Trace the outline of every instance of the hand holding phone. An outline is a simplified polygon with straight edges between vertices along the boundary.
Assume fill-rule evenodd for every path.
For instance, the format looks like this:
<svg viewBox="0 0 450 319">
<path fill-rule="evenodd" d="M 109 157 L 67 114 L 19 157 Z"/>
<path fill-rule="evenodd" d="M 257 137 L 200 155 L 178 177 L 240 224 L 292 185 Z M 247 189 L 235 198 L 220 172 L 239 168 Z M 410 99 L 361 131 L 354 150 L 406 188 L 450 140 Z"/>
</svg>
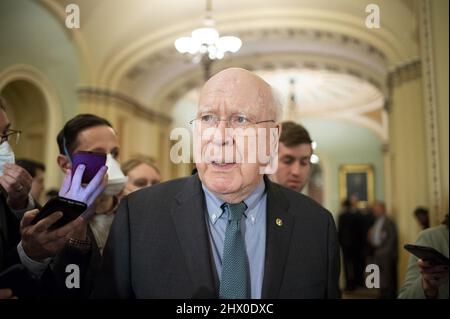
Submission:
<svg viewBox="0 0 450 319">
<path fill-rule="evenodd" d="M 404 246 L 405 249 L 417 257 L 425 261 L 431 262 L 435 265 L 441 265 L 448 266 L 449 264 L 449 258 L 445 256 L 433 248 L 431 247 L 422 246 L 416 245 L 408 244 Z"/>
<path fill-rule="evenodd" d="M 93 203 L 97 197 L 101 194 L 105 187 L 104 177 L 107 171 L 107 167 L 105 166 L 101 167 L 95 176 L 86 187 L 82 185 L 82 177 L 85 170 L 85 164 L 79 164 L 72 178 L 71 170 L 67 172 L 58 197 L 55 198 L 46 203 L 31 223 L 32 225 L 58 211 L 62 212 L 63 216 L 51 226 L 51 229 L 59 228 L 74 220 L 86 211 Z"/>
<path fill-rule="evenodd" d="M 87 207 L 86 203 L 57 196 L 57 197 L 50 199 L 39 212 L 36 216 L 31 223 L 33 225 L 37 223 L 41 220 L 59 211 L 63 213 L 62 217 L 49 227 L 49 230 L 57 229 L 65 225 L 79 217 L 82 213 L 86 211 Z"/>
</svg>

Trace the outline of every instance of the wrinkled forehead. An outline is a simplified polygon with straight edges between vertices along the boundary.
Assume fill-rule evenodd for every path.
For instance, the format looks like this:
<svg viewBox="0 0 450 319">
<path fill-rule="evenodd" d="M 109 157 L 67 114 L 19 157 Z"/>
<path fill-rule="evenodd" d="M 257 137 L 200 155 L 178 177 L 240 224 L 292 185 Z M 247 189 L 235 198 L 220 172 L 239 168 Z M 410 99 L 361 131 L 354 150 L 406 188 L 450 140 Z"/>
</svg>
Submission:
<svg viewBox="0 0 450 319">
<path fill-rule="evenodd" d="M 201 91 L 198 107 L 198 113 L 211 111 L 220 114 L 229 114 L 239 112 L 257 116 L 264 116 L 269 112 L 272 99 L 270 87 L 264 82 L 256 78 L 248 77 L 242 77 L 240 78 L 225 78 L 214 79 L 207 82 Z"/>
</svg>

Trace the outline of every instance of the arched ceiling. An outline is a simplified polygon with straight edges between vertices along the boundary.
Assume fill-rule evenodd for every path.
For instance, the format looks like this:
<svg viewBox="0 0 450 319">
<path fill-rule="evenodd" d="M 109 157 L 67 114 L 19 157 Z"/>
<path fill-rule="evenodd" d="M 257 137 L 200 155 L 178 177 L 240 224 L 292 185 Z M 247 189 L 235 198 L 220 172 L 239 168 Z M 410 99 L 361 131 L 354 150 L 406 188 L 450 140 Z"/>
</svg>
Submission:
<svg viewBox="0 0 450 319">
<path fill-rule="evenodd" d="M 367 0 L 230 0 L 224 1 L 212 0 L 213 14 L 218 30 L 223 34 L 238 35 L 243 41 L 242 49 L 232 57 L 226 58 L 213 65 L 213 73 L 225 67 L 236 66 L 264 73 L 277 81 L 293 76 L 301 80 L 307 73 L 315 79 L 322 78 L 321 88 L 310 88 L 309 95 L 298 94 L 304 110 L 335 108 L 359 108 L 358 114 L 362 114 L 376 122 L 382 123 L 380 112 L 382 105 L 379 95 L 385 94 L 386 76 L 395 66 L 418 57 L 417 0 L 379 0 L 381 29 L 370 29 L 365 26 Z M 41 0 L 42 4 L 59 17 L 63 25 L 66 17 L 65 6 L 74 3 L 80 6 L 81 28 L 73 32 L 84 61 L 80 87 L 104 89 L 126 95 L 152 110 L 169 113 L 177 102 L 203 83 L 203 75 L 201 67 L 192 63 L 176 52 L 173 44 L 176 37 L 189 35 L 193 29 L 202 25 L 205 7 L 205 1 L 149 0 Z M 336 95 L 347 97 L 337 103 L 327 104 Z M 358 91 L 361 95 L 349 96 L 352 90 Z M 377 110 L 362 107 L 377 104 Z"/>
<path fill-rule="evenodd" d="M 263 34 L 273 32 L 281 34 L 292 32 L 322 32 L 326 38 L 326 31 L 344 35 L 350 39 L 363 40 L 374 50 L 379 50 L 387 59 L 387 64 L 391 66 L 417 55 L 417 28 L 415 6 L 406 0 L 391 0 L 377 1 L 380 7 L 381 29 L 368 29 L 365 24 L 367 0 L 341 0 L 335 1 L 321 0 L 228 0 L 226 1 L 213 1 L 213 14 L 220 32 L 241 35 L 249 40 L 248 46 L 245 42 L 241 53 L 246 55 L 260 53 L 261 47 L 274 48 L 284 52 L 294 49 L 295 43 L 287 41 L 283 43 L 269 42 Z M 134 69 L 139 71 L 139 66 L 147 64 L 151 56 L 166 56 L 168 51 L 174 52 L 173 41 L 179 36 L 189 34 L 192 29 L 201 25 L 204 12 L 205 1 L 150 0 L 71 0 L 40 0 L 45 6 L 59 7 L 61 21 L 65 22 L 65 6 L 74 3 L 79 5 L 81 16 L 81 27 L 78 31 L 82 34 L 84 46 L 86 47 L 93 83 L 83 83 L 89 85 L 108 86 L 113 85 L 117 86 Z M 164 64 L 171 61 L 163 61 L 156 59 L 157 63 Z"/>
</svg>

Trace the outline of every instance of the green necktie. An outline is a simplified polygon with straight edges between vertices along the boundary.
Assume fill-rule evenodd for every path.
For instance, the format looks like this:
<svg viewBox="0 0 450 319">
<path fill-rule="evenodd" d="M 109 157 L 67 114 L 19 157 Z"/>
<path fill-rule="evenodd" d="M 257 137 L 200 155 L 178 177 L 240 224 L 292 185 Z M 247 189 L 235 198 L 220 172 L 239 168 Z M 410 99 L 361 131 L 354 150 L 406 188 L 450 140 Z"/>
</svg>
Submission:
<svg viewBox="0 0 450 319">
<path fill-rule="evenodd" d="M 240 224 L 242 216 L 247 208 L 246 203 L 242 202 L 241 203 L 235 204 L 224 203 L 221 207 L 228 210 L 228 224 L 226 229 L 222 262 L 222 269 L 219 296 L 224 299 L 244 299 L 249 298 L 249 278 L 248 263 L 244 239 L 241 230 Z"/>
</svg>

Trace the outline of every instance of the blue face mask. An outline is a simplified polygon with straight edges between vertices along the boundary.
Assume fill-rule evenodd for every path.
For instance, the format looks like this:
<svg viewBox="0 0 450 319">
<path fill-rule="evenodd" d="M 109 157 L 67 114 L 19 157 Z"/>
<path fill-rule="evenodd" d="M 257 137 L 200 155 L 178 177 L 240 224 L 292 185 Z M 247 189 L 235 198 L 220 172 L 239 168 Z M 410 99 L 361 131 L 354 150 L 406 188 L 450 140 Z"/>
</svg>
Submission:
<svg viewBox="0 0 450 319">
<path fill-rule="evenodd" d="M 8 163 L 13 164 L 15 163 L 15 158 L 14 153 L 9 144 L 7 141 L 6 141 L 1 144 L 0 145 L 0 177 L 1 175 L 2 177 L 3 173 L 4 164 Z"/>
</svg>

